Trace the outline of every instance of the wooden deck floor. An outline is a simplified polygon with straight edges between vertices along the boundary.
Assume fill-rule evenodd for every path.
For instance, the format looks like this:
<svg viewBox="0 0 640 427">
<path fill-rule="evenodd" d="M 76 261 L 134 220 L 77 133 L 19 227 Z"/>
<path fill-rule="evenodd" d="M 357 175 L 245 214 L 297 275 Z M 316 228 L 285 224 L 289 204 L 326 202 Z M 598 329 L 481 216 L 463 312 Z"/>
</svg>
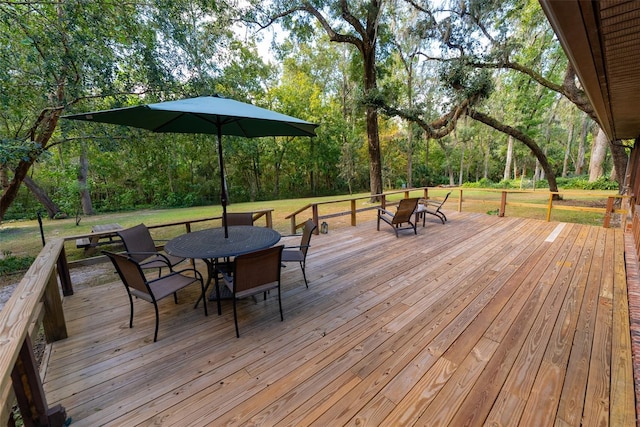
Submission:
<svg viewBox="0 0 640 427">
<path fill-rule="evenodd" d="M 240 339 L 235 338 L 231 305 L 223 305 L 223 316 L 217 316 L 213 303 L 208 317 L 192 307 L 197 294 L 185 290 L 177 307 L 170 298 L 161 302 L 159 342 L 153 343 L 153 306 L 138 301 L 133 329 L 128 329 L 128 300 L 120 282 L 80 290 L 63 301 L 70 338 L 54 344 L 48 355 L 44 387 L 50 404 L 62 403 L 75 426 L 199 425 L 429 425 L 433 426 L 492 425 L 548 426 L 555 425 L 636 425 L 622 231 L 595 227 L 450 212 L 447 225 L 428 220 L 417 236 L 403 234 L 397 239 L 388 226 L 377 233 L 374 221 L 313 237 L 307 270 L 310 286 L 306 290 L 299 267 L 290 264 L 283 272 L 284 323 L 279 321 L 277 300 L 273 294 L 265 301 L 246 300 L 240 307 Z"/>
</svg>

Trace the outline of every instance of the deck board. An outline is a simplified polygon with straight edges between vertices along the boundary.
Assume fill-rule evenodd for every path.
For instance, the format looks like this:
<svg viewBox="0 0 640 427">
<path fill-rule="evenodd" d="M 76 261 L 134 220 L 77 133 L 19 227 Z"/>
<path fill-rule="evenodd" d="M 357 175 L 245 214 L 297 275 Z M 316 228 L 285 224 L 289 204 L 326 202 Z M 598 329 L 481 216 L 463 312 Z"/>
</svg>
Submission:
<svg viewBox="0 0 640 427">
<path fill-rule="evenodd" d="M 389 227 L 376 231 L 374 221 L 313 237 L 307 265 L 308 289 L 296 264 L 283 269 L 284 322 L 280 322 L 274 292 L 266 301 L 247 299 L 239 304 L 241 339 L 235 337 L 231 307 L 225 301 L 221 317 L 209 302 L 209 317 L 193 307 L 197 290 L 181 290 L 177 306 L 170 298 L 161 302 L 159 341 L 153 344 L 153 306 L 137 301 L 133 329 L 128 328 L 129 305 L 120 282 L 78 290 L 63 301 L 70 337 L 52 345 L 43 384 L 50 404 L 62 403 L 75 425 L 266 425 L 483 425 L 575 425 L 580 424 L 635 425 L 635 411 L 622 231 L 593 227 L 447 211 L 447 224 L 431 221 L 415 235 L 403 231 L 397 239 Z"/>
</svg>

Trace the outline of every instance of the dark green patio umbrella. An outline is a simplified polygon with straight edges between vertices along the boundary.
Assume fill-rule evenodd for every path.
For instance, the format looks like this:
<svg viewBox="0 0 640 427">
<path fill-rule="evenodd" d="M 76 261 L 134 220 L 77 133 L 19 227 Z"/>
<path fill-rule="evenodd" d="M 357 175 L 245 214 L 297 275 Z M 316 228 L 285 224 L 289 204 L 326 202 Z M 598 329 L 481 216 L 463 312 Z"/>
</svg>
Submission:
<svg viewBox="0 0 640 427">
<path fill-rule="evenodd" d="M 154 132 L 216 134 L 217 138 L 221 185 L 221 199 L 225 228 L 225 237 L 229 237 L 226 225 L 227 190 L 224 169 L 222 142 L 222 135 L 231 135 L 248 137 L 283 136 L 316 136 L 315 129 L 318 125 L 249 104 L 214 95 L 109 110 L 97 111 L 65 116 L 61 118 L 123 125 L 146 129 Z"/>
</svg>

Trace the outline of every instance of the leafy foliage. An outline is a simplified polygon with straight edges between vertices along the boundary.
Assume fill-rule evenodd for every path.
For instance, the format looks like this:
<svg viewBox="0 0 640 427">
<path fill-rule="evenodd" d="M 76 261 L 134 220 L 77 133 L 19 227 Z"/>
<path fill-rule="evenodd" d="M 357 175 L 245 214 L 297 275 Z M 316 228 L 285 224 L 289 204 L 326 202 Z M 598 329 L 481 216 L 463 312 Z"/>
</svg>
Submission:
<svg viewBox="0 0 640 427">
<path fill-rule="evenodd" d="M 21 271 L 24 271 L 28 269 L 34 261 L 36 257 L 30 256 L 16 256 L 9 252 L 5 252 L 1 258 L 0 256 L 0 276 L 2 276 Z"/>
</svg>

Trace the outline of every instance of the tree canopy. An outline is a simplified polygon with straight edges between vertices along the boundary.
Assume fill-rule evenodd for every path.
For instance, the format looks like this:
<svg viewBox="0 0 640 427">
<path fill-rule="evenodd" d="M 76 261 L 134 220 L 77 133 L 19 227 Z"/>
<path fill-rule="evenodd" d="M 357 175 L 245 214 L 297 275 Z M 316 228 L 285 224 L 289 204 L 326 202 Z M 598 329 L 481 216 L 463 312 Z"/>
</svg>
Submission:
<svg viewBox="0 0 640 427">
<path fill-rule="evenodd" d="M 226 138 L 227 176 L 231 201 L 339 194 L 367 189 L 375 195 L 389 186 L 455 184 L 483 180 L 493 182 L 530 173 L 556 190 L 556 177 L 583 173 L 597 129 L 597 119 L 539 6 L 535 0 L 418 2 L 411 0 L 270 1 L 216 2 L 161 0 L 140 3 L 88 2 L 78 0 L 18 2 L 0 1 L 0 53 L 3 65 L 0 69 L 0 218 L 30 216 L 43 204 L 50 216 L 146 206 L 185 206 L 216 203 L 220 192 L 215 149 L 209 137 L 188 135 L 158 135 L 134 129 L 59 120 L 63 114 L 216 93 L 319 123 L 318 138 Z M 620 183 L 626 161 L 624 143 L 610 142 L 611 157 L 604 156 L 603 174 L 614 170 Z M 269 28 L 276 37 L 271 41 L 265 38 Z"/>
</svg>

